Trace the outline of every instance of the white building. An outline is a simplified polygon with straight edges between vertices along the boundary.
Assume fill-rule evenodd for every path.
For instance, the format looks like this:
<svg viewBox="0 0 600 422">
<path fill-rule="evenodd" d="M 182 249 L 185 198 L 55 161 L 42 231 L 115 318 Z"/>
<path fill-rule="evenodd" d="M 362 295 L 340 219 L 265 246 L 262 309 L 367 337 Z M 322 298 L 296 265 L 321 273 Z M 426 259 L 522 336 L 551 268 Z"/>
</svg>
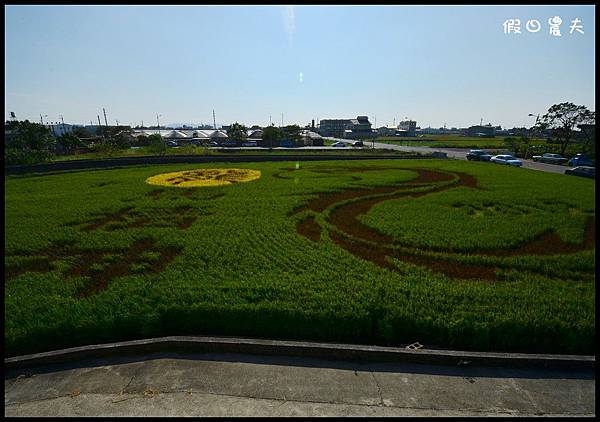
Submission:
<svg viewBox="0 0 600 422">
<path fill-rule="evenodd" d="M 197 129 L 193 130 L 189 129 L 176 130 L 166 129 L 160 129 L 160 135 L 165 139 L 188 140 L 212 140 L 216 138 L 223 139 L 228 138 L 226 132 L 221 130 L 203 130 Z M 141 130 L 132 130 L 132 136 L 136 137 L 140 135 L 150 136 L 154 134 L 159 134 L 159 130 L 155 129 L 145 129 Z"/>
</svg>

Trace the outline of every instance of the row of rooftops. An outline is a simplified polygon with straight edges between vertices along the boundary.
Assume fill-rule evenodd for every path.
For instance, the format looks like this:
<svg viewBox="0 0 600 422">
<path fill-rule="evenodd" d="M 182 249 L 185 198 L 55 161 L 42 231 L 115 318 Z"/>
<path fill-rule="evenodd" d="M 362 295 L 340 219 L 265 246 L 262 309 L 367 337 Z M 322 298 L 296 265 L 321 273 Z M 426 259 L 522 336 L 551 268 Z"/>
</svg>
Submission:
<svg viewBox="0 0 600 422">
<path fill-rule="evenodd" d="M 228 138 L 226 131 L 220 130 L 169 130 L 146 129 L 142 130 L 133 130 L 131 135 L 135 137 L 144 136 L 148 136 L 156 134 L 160 134 L 163 138 L 172 139 L 216 139 L 218 138 L 223 139 Z M 250 130 L 247 134 L 249 138 L 262 138 L 262 130 Z"/>
<path fill-rule="evenodd" d="M 166 139 L 223 139 L 228 138 L 226 131 L 220 130 L 160 130 L 160 135 Z M 142 130 L 133 130 L 131 135 L 135 137 L 144 136 L 149 136 L 155 134 L 159 134 L 159 130 L 153 129 L 146 129 Z M 259 129 L 247 130 L 247 138 L 252 139 L 262 139 L 263 132 Z M 320 138 L 321 136 L 314 132 L 306 130 L 300 132 L 301 136 L 312 138 Z"/>
</svg>

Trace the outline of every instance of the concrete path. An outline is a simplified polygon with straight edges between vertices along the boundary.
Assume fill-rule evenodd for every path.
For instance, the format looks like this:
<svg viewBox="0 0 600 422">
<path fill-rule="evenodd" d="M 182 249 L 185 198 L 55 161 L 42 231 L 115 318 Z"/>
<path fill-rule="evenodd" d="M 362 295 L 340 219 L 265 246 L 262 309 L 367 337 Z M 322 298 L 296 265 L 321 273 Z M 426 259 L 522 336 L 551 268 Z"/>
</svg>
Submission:
<svg viewBox="0 0 600 422">
<path fill-rule="evenodd" d="M 151 356 L 82 362 L 77 365 L 58 365 L 30 370 L 12 370 L 5 373 L 5 416 L 16 416 L 303 416 L 472 416 L 495 415 L 548 415 L 593 416 L 595 412 L 595 376 L 593 370 L 581 371 L 471 367 L 455 367 L 391 363 L 355 363 L 302 358 L 270 357 L 230 354 L 174 355 L 156 354 Z"/>
</svg>

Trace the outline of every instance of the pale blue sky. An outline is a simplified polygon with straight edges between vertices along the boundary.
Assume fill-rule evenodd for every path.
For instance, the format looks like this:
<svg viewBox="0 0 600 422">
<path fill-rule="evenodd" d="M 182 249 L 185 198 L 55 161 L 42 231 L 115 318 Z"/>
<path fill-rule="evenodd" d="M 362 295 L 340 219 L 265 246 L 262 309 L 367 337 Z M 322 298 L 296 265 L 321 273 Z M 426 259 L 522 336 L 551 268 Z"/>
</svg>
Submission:
<svg viewBox="0 0 600 422">
<path fill-rule="evenodd" d="M 416 119 L 420 127 L 465 126 L 479 123 L 480 119 L 507 127 L 532 125 L 528 113 L 543 113 L 553 103 L 569 101 L 595 109 L 595 19 L 593 6 L 551 6 L 330 6 L 298 6 L 291 8 L 269 6 L 91 7 L 5 6 L 5 91 L 6 119 L 13 110 L 19 119 L 39 120 L 40 113 L 49 116 L 44 120 L 56 121 L 62 113 L 66 123 L 90 123 L 106 107 L 109 123 L 146 124 L 156 123 L 156 113 L 162 113 L 161 122 L 211 123 L 214 107 L 218 123 L 268 124 L 270 114 L 277 125 L 284 113 L 284 123 L 308 124 L 311 119 L 344 118 L 366 115 L 379 126 L 408 117 Z M 504 34 L 502 23 L 509 18 L 521 18 L 521 34 Z M 557 15 L 563 19 L 560 38 L 549 35 L 548 18 Z M 530 19 L 538 19 L 543 26 L 537 34 L 526 31 L 525 22 Z M 584 33 L 568 33 L 571 20 L 580 18 Z"/>
</svg>

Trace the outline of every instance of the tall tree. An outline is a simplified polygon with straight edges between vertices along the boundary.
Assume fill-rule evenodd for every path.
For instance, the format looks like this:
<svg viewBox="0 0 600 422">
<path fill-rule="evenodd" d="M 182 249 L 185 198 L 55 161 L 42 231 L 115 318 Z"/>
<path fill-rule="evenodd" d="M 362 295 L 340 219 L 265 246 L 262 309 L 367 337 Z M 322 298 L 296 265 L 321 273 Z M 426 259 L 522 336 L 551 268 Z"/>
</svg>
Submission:
<svg viewBox="0 0 600 422">
<path fill-rule="evenodd" d="M 281 130 L 273 125 L 263 128 L 263 135 L 262 137 L 264 145 L 268 145 L 271 148 L 279 145 L 279 141 L 282 137 Z"/>
<path fill-rule="evenodd" d="M 72 133 L 67 133 L 57 137 L 57 141 L 56 146 L 57 152 L 68 154 L 73 154 L 78 148 L 82 148 L 87 145 L 78 137 Z"/>
<path fill-rule="evenodd" d="M 8 164 L 18 164 L 42 162 L 51 158 L 55 154 L 56 140 L 49 129 L 42 125 L 37 123 L 32 123 L 27 120 L 23 121 L 15 121 L 6 121 L 5 127 L 8 133 L 5 137 L 5 159 Z"/>
<path fill-rule="evenodd" d="M 244 139 L 247 137 L 247 128 L 243 125 L 237 122 L 236 122 L 230 126 L 227 130 L 227 134 L 229 138 L 239 143 Z"/>
<path fill-rule="evenodd" d="M 163 138 L 158 134 L 153 134 L 148 137 L 148 150 L 153 153 L 161 155 L 165 155 L 166 151 L 166 144 Z"/>
<path fill-rule="evenodd" d="M 289 125 L 282 128 L 283 134 L 285 138 L 295 141 L 299 140 L 301 138 L 300 134 L 301 130 L 300 126 L 296 124 L 292 125 Z"/>
<path fill-rule="evenodd" d="M 595 113 L 587 109 L 587 107 L 573 104 L 574 103 L 566 102 L 553 105 L 549 108 L 547 113 L 543 115 L 535 127 L 541 131 L 552 130 L 552 137 L 555 137 L 560 147 L 560 152 L 563 156 L 569 144 L 573 141 L 574 135 L 574 130 L 577 125 L 589 122 L 593 118 Z"/>
<path fill-rule="evenodd" d="M 86 128 L 82 127 L 74 127 L 72 133 L 79 138 L 92 138 L 93 136 Z"/>
</svg>

